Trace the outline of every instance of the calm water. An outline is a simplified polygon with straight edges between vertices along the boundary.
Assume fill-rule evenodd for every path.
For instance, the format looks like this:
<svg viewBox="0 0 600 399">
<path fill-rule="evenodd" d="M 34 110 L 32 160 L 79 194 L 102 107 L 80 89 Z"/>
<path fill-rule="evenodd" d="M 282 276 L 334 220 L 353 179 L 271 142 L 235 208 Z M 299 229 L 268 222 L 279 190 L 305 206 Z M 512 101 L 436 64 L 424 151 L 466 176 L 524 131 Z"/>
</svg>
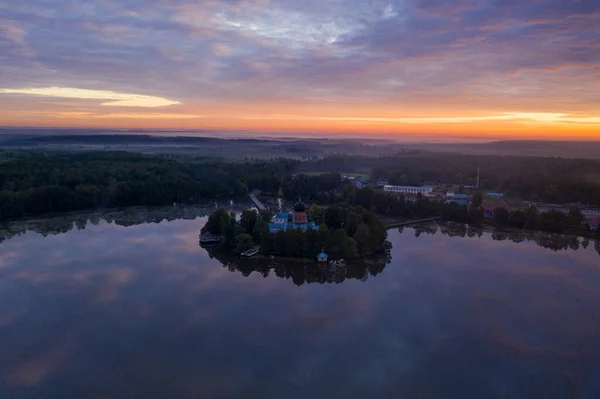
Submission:
<svg viewBox="0 0 600 399">
<path fill-rule="evenodd" d="M 346 274 L 325 275 L 315 267 L 270 265 L 254 261 L 238 262 L 219 255 L 213 258 L 198 245 L 197 235 L 204 218 L 127 226 L 100 221 L 97 225 L 78 223 L 83 230 L 62 226 L 63 234 L 45 236 L 31 231 L 0 243 L 0 398 L 374 398 L 600 398 L 600 258 L 592 241 L 586 249 L 570 241 L 569 249 L 556 252 L 528 241 L 517 243 L 487 233 L 473 238 L 422 233 L 413 229 L 390 230 L 391 262 L 352 265 Z"/>
</svg>

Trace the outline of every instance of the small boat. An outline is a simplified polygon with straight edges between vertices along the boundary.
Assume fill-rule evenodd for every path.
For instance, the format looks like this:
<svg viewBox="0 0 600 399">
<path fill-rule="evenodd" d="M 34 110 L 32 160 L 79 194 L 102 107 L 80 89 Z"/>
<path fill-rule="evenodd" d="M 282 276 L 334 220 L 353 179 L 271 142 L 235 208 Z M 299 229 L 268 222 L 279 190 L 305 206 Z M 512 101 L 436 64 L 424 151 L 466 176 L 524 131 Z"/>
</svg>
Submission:
<svg viewBox="0 0 600 399">
<path fill-rule="evenodd" d="M 253 256 L 259 252 L 259 249 L 257 248 L 253 248 L 251 249 L 246 251 L 241 254 L 242 256 L 249 257 Z"/>
<path fill-rule="evenodd" d="M 200 234 L 199 239 L 201 244 L 213 244 L 220 243 L 221 241 L 221 235 L 213 234 L 209 232 L 205 232 L 205 233 Z"/>
</svg>

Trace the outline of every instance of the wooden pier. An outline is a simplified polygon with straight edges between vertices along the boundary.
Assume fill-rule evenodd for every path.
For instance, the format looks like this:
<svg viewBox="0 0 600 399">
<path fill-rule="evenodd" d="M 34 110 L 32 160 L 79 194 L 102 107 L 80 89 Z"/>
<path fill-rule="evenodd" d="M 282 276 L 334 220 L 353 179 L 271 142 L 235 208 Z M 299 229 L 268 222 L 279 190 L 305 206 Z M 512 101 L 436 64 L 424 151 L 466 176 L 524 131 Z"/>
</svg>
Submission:
<svg viewBox="0 0 600 399">
<path fill-rule="evenodd" d="M 259 210 L 263 211 L 267 210 L 266 206 L 264 206 L 256 196 L 252 194 L 249 195 L 249 196 L 251 200 L 254 204 Z"/>
<path fill-rule="evenodd" d="M 386 226 L 387 229 L 410 225 L 422 223 L 439 220 L 440 219 L 439 215 L 438 217 L 434 217 L 430 218 L 422 219 L 407 221 L 388 224 Z"/>
</svg>

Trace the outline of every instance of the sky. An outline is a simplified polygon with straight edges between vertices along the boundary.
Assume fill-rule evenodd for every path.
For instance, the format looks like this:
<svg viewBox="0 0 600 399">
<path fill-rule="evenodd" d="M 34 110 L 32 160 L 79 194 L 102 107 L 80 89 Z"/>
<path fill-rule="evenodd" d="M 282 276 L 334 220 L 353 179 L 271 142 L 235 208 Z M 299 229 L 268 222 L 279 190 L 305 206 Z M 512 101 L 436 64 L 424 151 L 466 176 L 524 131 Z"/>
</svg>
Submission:
<svg viewBox="0 0 600 399">
<path fill-rule="evenodd" d="M 0 0 L 0 125 L 127 128 L 244 130 L 249 132 L 320 133 L 331 136 L 352 132 L 370 136 L 484 139 L 488 138 L 600 139 L 600 0 L 151 0 Z"/>
</svg>

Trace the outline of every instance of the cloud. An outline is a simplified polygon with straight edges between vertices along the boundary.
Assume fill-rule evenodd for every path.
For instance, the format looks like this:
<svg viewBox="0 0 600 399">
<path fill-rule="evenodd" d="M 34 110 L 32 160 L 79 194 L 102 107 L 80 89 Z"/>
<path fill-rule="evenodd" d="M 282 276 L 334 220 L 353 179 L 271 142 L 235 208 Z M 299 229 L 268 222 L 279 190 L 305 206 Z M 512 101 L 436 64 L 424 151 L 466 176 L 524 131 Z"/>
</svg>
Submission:
<svg viewBox="0 0 600 399">
<path fill-rule="evenodd" d="M 106 106 L 137 107 L 162 107 L 171 105 L 180 104 L 179 102 L 170 100 L 164 98 L 134 94 L 121 93 L 110 91 L 81 89 L 66 87 L 51 87 L 47 88 L 35 88 L 13 89 L 0 89 L 0 94 L 15 94 L 35 96 L 64 98 L 83 99 L 112 100 L 106 102 L 102 102 L 101 105 Z"/>
<path fill-rule="evenodd" d="M 506 117 L 510 112 L 568 114 L 597 111 L 600 101 L 600 3 L 593 0 L 568 1 L 562 0 L 501 1 L 491 0 L 342 0 L 322 1 L 300 0 L 125 0 L 93 0 L 83 3 L 73 0 L 31 0 L 0 7 L 5 38 L 0 38 L 0 52 L 3 65 L 0 86 L 10 90 L 34 90 L 21 88 L 94 88 L 89 95 L 78 89 L 67 98 L 101 100 L 103 106 L 163 106 L 184 103 L 191 115 L 193 108 L 216 103 L 222 108 L 247 108 L 248 115 L 289 113 L 279 107 L 283 104 L 301 104 L 315 108 L 335 105 L 363 117 L 362 108 L 365 103 L 399 111 L 420 106 L 416 113 L 429 115 L 431 110 L 459 110 L 466 118 L 482 114 Z M 27 98 L 17 100 L 27 108 Z M 57 96 L 30 92 L 21 94 Z M 125 93 L 151 93 L 149 96 Z M 95 115 L 103 112 L 85 109 Z M 473 115 L 462 110 L 474 109 Z"/>
<path fill-rule="evenodd" d="M 89 112 L 62 112 L 57 114 L 53 113 L 51 115 L 61 118 L 95 119 L 142 119 L 140 120 L 149 119 L 191 119 L 201 118 L 205 117 L 200 115 L 186 114 L 153 113 L 116 113 L 100 114 Z"/>
<path fill-rule="evenodd" d="M 444 117 L 423 117 L 419 118 L 409 117 L 391 118 L 347 117 L 322 117 L 321 120 L 347 121 L 374 123 L 422 123 L 426 124 L 431 123 L 463 123 L 489 121 L 515 121 L 529 123 L 533 122 L 542 123 L 581 123 L 596 124 L 600 125 L 600 117 L 588 116 L 578 116 L 559 113 L 531 113 L 515 112 L 513 113 L 507 113 L 499 115 L 478 116 Z"/>
</svg>

